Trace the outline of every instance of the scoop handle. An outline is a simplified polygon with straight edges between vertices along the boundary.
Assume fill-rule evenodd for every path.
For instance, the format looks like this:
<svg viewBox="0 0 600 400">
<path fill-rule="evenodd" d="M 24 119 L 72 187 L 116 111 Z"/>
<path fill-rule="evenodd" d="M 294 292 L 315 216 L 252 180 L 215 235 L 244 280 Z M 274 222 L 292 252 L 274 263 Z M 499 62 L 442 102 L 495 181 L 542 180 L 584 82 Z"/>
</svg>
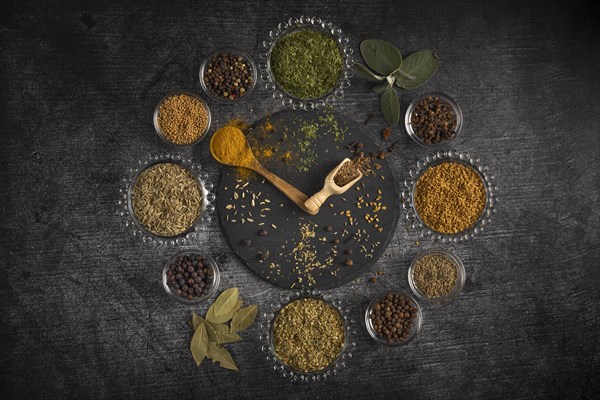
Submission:
<svg viewBox="0 0 600 400">
<path fill-rule="evenodd" d="M 331 189 L 331 185 L 325 184 L 323 188 L 308 199 L 304 204 L 307 209 L 309 213 L 313 215 L 318 213 L 322 204 L 326 201 L 328 197 L 335 193 Z"/>
</svg>

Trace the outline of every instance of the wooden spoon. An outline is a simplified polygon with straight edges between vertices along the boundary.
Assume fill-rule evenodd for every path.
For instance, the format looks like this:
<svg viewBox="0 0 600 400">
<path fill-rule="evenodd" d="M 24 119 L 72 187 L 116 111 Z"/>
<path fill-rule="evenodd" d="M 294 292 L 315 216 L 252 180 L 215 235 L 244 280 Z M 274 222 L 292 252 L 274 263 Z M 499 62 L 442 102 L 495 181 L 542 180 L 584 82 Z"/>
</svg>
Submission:
<svg viewBox="0 0 600 400">
<path fill-rule="evenodd" d="M 358 171 L 358 177 L 348 183 L 342 187 L 338 186 L 333 179 L 341 167 L 346 163 L 352 161 L 348 158 L 346 158 L 339 164 L 326 176 L 323 188 L 318 192 L 307 200 L 304 204 L 311 215 L 317 214 L 322 204 L 326 201 L 329 196 L 341 194 L 345 192 L 363 176 L 362 172 Z"/>
<path fill-rule="evenodd" d="M 261 175 L 270 182 L 305 212 L 312 214 L 305 205 L 308 196 L 264 167 L 256 158 L 244 134 L 240 129 L 229 126 L 227 130 L 221 129 L 217 130 L 212 136 L 210 144 L 210 149 L 213 156 L 218 162 L 227 165 L 246 168 L 251 170 Z M 233 152 L 226 152 L 216 146 L 217 140 L 228 142 L 236 147 Z M 222 138 L 218 135 L 226 135 Z"/>
</svg>

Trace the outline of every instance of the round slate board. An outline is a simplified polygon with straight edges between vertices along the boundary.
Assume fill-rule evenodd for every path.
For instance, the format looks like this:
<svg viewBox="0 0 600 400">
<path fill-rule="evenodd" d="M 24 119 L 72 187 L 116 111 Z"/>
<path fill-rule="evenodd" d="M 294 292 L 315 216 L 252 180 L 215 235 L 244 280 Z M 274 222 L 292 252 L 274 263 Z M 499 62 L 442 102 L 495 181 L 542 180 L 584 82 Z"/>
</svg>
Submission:
<svg viewBox="0 0 600 400">
<path fill-rule="evenodd" d="M 265 280 L 283 288 L 313 287 L 327 289 L 340 286 L 359 276 L 375 263 L 384 251 L 397 226 L 399 210 L 399 189 L 393 172 L 387 160 L 378 160 L 379 169 L 374 169 L 375 175 L 364 177 L 343 195 L 330 197 L 315 217 L 306 214 L 273 186 L 261 177 L 244 169 L 223 166 L 217 191 L 217 208 L 223 233 L 233 252 L 239 256 L 245 266 Z M 364 132 L 365 127 L 333 111 L 297 112 L 282 111 L 261 120 L 245 132 L 257 158 L 268 168 L 309 196 L 320 190 L 326 175 L 342 160 L 354 154 L 345 147 L 354 142 L 363 143 L 365 153 L 383 150 Z M 266 230 L 266 237 L 259 234 L 260 230 Z"/>
</svg>

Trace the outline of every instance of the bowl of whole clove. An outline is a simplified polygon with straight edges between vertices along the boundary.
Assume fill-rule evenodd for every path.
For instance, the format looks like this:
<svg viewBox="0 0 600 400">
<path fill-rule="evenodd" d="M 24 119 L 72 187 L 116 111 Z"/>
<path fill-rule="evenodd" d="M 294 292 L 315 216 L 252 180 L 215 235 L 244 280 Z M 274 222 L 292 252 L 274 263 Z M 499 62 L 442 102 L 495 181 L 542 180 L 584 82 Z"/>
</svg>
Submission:
<svg viewBox="0 0 600 400">
<path fill-rule="evenodd" d="M 417 143 L 426 147 L 433 147 L 445 144 L 453 140 L 459 133 L 462 127 L 463 121 L 462 111 L 456 102 L 448 96 L 440 93 L 430 93 L 418 97 L 413 100 L 408 107 L 404 117 L 405 128 L 409 136 Z"/>
<path fill-rule="evenodd" d="M 168 295 L 181 303 L 189 305 L 194 305 L 202 302 L 213 296 L 219 286 L 220 278 L 220 273 L 217 265 L 214 259 L 209 256 L 201 255 L 201 252 L 196 250 L 188 250 L 177 254 L 169 258 L 164 267 L 162 275 L 162 280 L 163 286 Z"/>
</svg>

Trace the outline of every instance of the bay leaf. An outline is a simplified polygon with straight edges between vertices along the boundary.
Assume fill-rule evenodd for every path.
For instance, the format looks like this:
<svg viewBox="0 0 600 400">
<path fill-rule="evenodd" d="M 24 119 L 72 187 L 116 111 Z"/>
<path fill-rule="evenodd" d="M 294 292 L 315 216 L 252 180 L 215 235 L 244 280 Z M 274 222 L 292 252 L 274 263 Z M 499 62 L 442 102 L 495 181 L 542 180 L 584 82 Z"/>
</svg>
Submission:
<svg viewBox="0 0 600 400">
<path fill-rule="evenodd" d="M 251 305 L 237 311 L 233 317 L 231 324 L 231 332 L 237 332 L 242 331 L 248 328 L 254 321 L 257 315 L 258 311 L 258 305 Z"/>
<path fill-rule="evenodd" d="M 221 324 L 226 322 L 233 318 L 234 314 L 238 311 L 243 303 L 243 299 L 239 299 L 229 314 L 224 315 L 220 316 L 216 316 L 214 313 L 215 308 L 213 306 L 216 304 L 211 305 L 208 310 L 206 316 L 205 315 L 206 320 L 212 324 Z"/>
<path fill-rule="evenodd" d="M 239 291 L 237 287 L 233 287 L 223 291 L 215 301 L 213 305 L 214 309 L 213 311 L 215 316 L 222 316 L 230 313 L 235 306 L 238 300 L 239 296 Z"/>
<path fill-rule="evenodd" d="M 208 353 L 208 337 L 205 325 L 201 323 L 196 330 L 193 336 L 191 341 L 190 348 L 192 355 L 198 367 Z"/>
<path fill-rule="evenodd" d="M 399 120 L 400 114 L 400 107 L 397 92 L 391 87 L 381 95 L 381 109 L 384 117 L 387 123 L 392 126 L 397 124 Z"/>
<path fill-rule="evenodd" d="M 394 46 L 388 42 L 378 39 L 366 39 L 360 45 L 360 50 L 363 58 L 368 66 L 376 72 L 386 76 L 392 73 L 400 67 L 402 63 L 402 58 L 399 50 Z"/>
<path fill-rule="evenodd" d="M 205 324 L 207 331 L 209 343 L 212 342 L 218 343 L 218 339 L 217 334 L 215 330 L 213 325 L 206 321 L 205 320 Z"/>
<path fill-rule="evenodd" d="M 396 78 L 396 85 L 405 89 L 412 89 L 417 87 L 424 83 L 432 77 L 438 68 L 438 59 L 435 53 L 430 50 L 421 50 L 421 51 L 411 54 L 403 61 L 401 69 L 403 73 L 413 76 L 414 80 L 409 79 L 398 71 L 394 75 Z"/>
<path fill-rule="evenodd" d="M 385 76 L 377 75 L 373 73 L 373 72 L 363 65 L 358 63 L 353 64 L 353 69 L 364 77 L 373 81 L 381 81 L 385 79 Z"/>
<path fill-rule="evenodd" d="M 217 342 L 219 344 L 223 344 L 236 342 L 242 339 L 238 334 L 234 332 L 230 332 L 230 328 L 224 324 L 212 324 L 207 322 L 207 326 L 209 335 L 209 340 Z M 214 335 L 214 338 L 210 335 Z"/>
<path fill-rule="evenodd" d="M 232 370 L 239 371 L 230 353 L 225 349 L 221 347 L 217 344 L 211 342 L 208 346 L 207 356 L 215 362 L 219 362 L 220 366 L 224 368 Z"/>
<path fill-rule="evenodd" d="M 203 320 L 202 318 L 198 316 L 196 312 L 193 312 L 192 315 L 191 325 L 193 330 L 195 331 L 199 325 Z"/>
</svg>

